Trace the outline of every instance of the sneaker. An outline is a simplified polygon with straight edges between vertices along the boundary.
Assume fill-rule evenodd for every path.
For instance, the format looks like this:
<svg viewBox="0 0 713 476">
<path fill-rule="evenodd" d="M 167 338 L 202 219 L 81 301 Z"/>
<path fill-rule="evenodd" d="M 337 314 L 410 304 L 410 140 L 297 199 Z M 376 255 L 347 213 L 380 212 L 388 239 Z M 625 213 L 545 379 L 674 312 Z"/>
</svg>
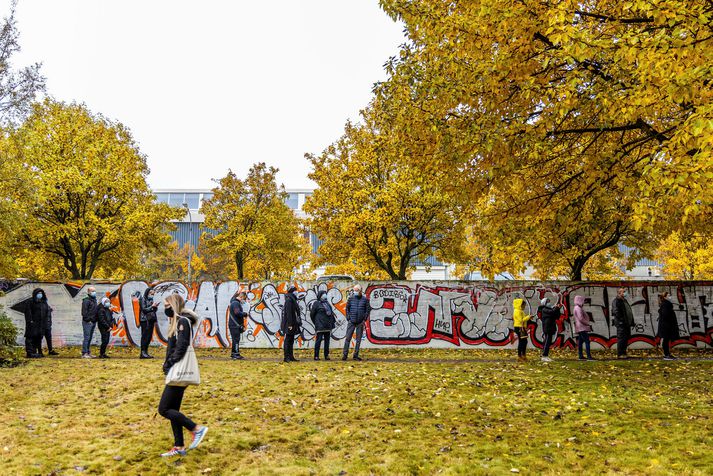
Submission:
<svg viewBox="0 0 713 476">
<path fill-rule="evenodd" d="M 579 356 L 578 359 L 579 361 L 583 361 L 588 360 L 585 357 L 581 356 Z"/>
<path fill-rule="evenodd" d="M 321 359 L 317 356 L 315 356 L 314 359 L 315 361 L 319 361 Z"/>
<path fill-rule="evenodd" d="M 670 361 L 676 360 L 676 358 L 674 356 L 670 355 L 668 356 L 664 356 L 663 360 Z"/>
<path fill-rule="evenodd" d="M 208 430 L 208 427 L 204 426 L 203 426 L 198 430 L 194 432 L 193 433 L 193 439 L 188 449 L 191 450 L 195 449 L 201 442 L 205 436 Z"/>
<path fill-rule="evenodd" d="M 590 356 L 585 360 L 590 361 L 596 361 L 596 359 Z"/>
<path fill-rule="evenodd" d="M 245 357 L 241 355 L 238 355 L 234 358 L 237 360 L 244 360 L 245 358 Z"/>
<path fill-rule="evenodd" d="M 59 353 L 53 350 L 51 351 L 50 352 L 49 350 L 48 355 L 56 356 L 60 354 Z"/>
<path fill-rule="evenodd" d="M 86 359 L 90 359 L 95 358 L 90 354 L 84 354 L 83 353 L 82 358 Z"/>
<path fill-rule="evenodd" d="M 331 360 L 327 355 L 326 357 L 325 355 L 324 360 L 328 361 Z"/>
<path fill-rule="evenodd" d="M 161 454 L 161 457 L 184 456 L 188 453 L 185 449 L 180 449 L 177 447 L 173 447 L 172 449 L 165 453 Z"/>
<path fill-rule="evenodd" d="M 546 362 L 552 362 L 552 359 L 546 356 L 542 356 L 544 357 L 541 357 L 541 361 Z"/>
<path fill-rule="evenodd" d="M 140 359 L 152 359 L 155 358 L 147 353 L 143 353 L 141 354 L 140 355 Z"/>
<path fill-rule="evenodd" d="M 111 358 L 106 354 L 102 354 L 98 357 L 102 359 L 106 359 Z"/>
</svg>

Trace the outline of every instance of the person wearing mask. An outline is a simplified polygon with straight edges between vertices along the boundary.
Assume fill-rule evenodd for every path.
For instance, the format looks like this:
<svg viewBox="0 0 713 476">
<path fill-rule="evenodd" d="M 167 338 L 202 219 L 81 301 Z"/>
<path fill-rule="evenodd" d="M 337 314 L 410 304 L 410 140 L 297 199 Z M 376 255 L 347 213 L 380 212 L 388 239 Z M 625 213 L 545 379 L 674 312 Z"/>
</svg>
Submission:
<svg viewBox="0 0 713 476">
<path fill-rule="evenodd" d="M 295 337 L 301 333 L 301 324 L 300 311 L 296 293 L 296 286 L 291 286 L 288 290 L 285 296 L 285 301 L 282 313 L 281 327 L 281 331 L 284 336 L 283 353 L 284 351 L 284 362 L 297 362 L 294 356 L 293 350 Z"/>
<path fill-rule="evenodd" d="M 628 359 L 627 350 L 629 340 L 631 336 L 631 330 L 634 326 L 633 312 L 627 299 L 627 293 L 626 288 L 618 288 L 617 297 L 613 300 L 611 310 L 615 325 L 617 329 L 617 358 L 622 359 Z"/>
<path fill-rule="evenodd" d="M 241 360 L 245 358 L 240 353 L 240 341 L 241 335 L 245 330 L 246 321 L 245 320 L 248 316 L 246 309 L 246 300 L 247 296 L 245 292 L 240 292 L 232 298 L 228 310 L 229 314 L 228 325 L 232 343 L 231 350 L 231 358 L 235 360 Z"/>
<path fill-rule="evenodd" d="M 147 288 L 142 296 L 139 300 L 140 310 L 140 326 L 141 330 L 140 351 L 140 359 L 149 359 L 153 358 L 148 352 L 157 320 L 156 309 L 160 303 L 154 301 L 155 290 L 152 288 Z"/>
<path fill-rule="evenodd" d="M 193 337 L 192 330 L 198 324 L 199 318 L 194 312 L 185 308 L 185 301 L 179 294 L 173 293 L 164 300 L 164 309 L 169 321 L 168 332 L 168 338 L 165 361 L 163 365 L 163 373 L 167 375 L 171 367 L 183 358 L 191 343 Z M 188 449 L 194 449 L 200 444 L 208 431 L 208 427 L 198 425 L 179 411 L 186 387 L 182 386 L 166 385 L 163 392 L 158 408 L 158 413 L 163 417 L 170 420 L 174 439 L 174 445 L 168 452 L 161 454 L 162 457 L 185 456 L 187 452 L 184 442 L 183 428 L 187 429 L 192 435 L 192 442 Z"/>
<path fill-rule="evenodd" d="M 111 308 L 110 298 L 106 297 L 102 297 L 101 304 L 97 312 L 97 326 L 101 336 L 100 353 L 99 358 L 109 358 L 106 351 L 110 338 L 110 329 L 116 325 Z"/>
<path fill-rule="evenodd" d="M 361 286 L 358 284 L 353 287 L 353 294 L 347 299 L 346 312 L 347 327 L 342 356 L 342 360 L 347 360 L 352 337 L 356 331 L 356 339 L 353 359 L 360 362 L 363 358 L 359 357 L 360 346 L 366 321 L 370 311 L 370 307 L 369 300 L 363 295 Z"/>
<path fill-rule="evenodd" d="M 93 358 L 90 352 L 90 347 L 93 335 L 96 325 L 99 305 L 97 301 L 95 288 L 91 285 L 87 290 L 87 296 L 85 296 L 82 302 L 81 312 L 82 316 L 83 337 L 82 358 Z"/>
<path fill-rule="evenodd" d="M 542 299 L 537 311 L 541 318 L 544 342 L 541 360 L 545 362 L 551 362 L 552 360 L 549 356 L 550 347 L 557 333 L 557 321 L 561 314 L 560 305 L 553 307 L 549 305 L 549 298 L 545 298 Z"/>
<path fill-rule="evenodd" d="M 662 347 L 664 352 L 664 360 L 675 360 L 675 358 L 670 352 L 670 344 L 672 340 L 678 339 L 680 335 L 678 323 L 674 308 L 669 298 L 669 293 L 665 292 L 659 295 L 659 314 L 657 335 L 661 338 Z"/>
<path fill-rule="evenodd" d="M 531 316 L 525 313 L 526 303 L 524 299 L 518 298 L 513 299 L 513 313 L 514 331 L 518 338 L 518 344 L 517 348 L 518 352 L 518 360 L 522 361 L 526 361 L 526 353 L 528 338 L 527 326 Z"/>
<path fill-rule="evenodd" d="M 25 346 L 27 358 L 39 358 L 43 357 L 42 348 L 43 327 L 48 320 L 51 313 L 44 291 L 40 287 L 33 290 L 31 300 L 25 305 Z"/>
<path fill-rule="evenodd" d="M 585 297 L 581 295 L 577 295 L 574 299 L 574 317 L 575 331 L 577 334 L 577 341 L 579 360 L 585 360 L 591 361 L 594 360 L 591 355 L 589 331 L 591 333 L 591 324 L 589 315 L 583 310 L 583 305 L 585 301 Z M 583 346 L 586 346 L 586 359 L 583 354 Z"/>
<path fill-rule="evenodd" d="M 327 291 L 319 291 L 317 300 L 312 303 L 310 315 L 315 328 L 316 336 L 314 351 L 314 360 L 320 360 L 319 355 L 322 342 L 324 342 L 324 360 L 329 360 L 329 351 L 331 336 L 331 331 L 335 328 L 336 320 L 332 309 L 327 299 Z"/>
</svg>

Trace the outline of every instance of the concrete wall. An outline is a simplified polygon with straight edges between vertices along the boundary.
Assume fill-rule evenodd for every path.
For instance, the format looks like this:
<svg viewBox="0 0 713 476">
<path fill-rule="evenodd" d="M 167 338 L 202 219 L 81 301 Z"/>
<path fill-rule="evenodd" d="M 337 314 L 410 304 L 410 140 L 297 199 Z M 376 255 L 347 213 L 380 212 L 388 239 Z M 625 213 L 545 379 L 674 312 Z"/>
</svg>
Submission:
<svg viewBox="0 0 713 476">
<path fill-rule="evenodd" d="M 555 346 L 574 347 L 577 339 L 570 318 L 574 295 L 586 296 L 585 309 L 594 319 L 592 339 L 596 348 L 609 348 L 616 343 L 616 333 L 609 316 L 609 307 L 619 285 L 628 288 L 636 325 L 632 333 L 631 344 L 633 348 L 648 348 L 656 345 L 658 293 L 668 290 L 676 310 L 681 336 L 674 346 L 711 347 L 713 342 L 713 282 L 604 282 L 600 283 L 464 282 L 383 282 L 362 283 L 372 307 L 363 343 L 365 347 L 401 346 L 454 348 L 459 347 L 492 348 L 513 347 L 512 302 L 514 298 L 526 298 L 529 313 L 535 312 L 541 298 L 545 296 L 565 306 Z M 230 298 L 239 290 L 247 291 L 250 303 L 249 326 L 240 344 L 246 347 L 280 347 L 283 342 L 278 331 L 287 283 L 202 282 L 189 289 L 184 283 L 170 281 L 154 284 L 159 302 L 163 302 L 162 296 L 176 291 L 193 302 L 193 308 L 203 319 L 194 343 L 200 347 L 230 347 L 230 337 L 227 328 L 227 309 Z M 16 285 L 4 283 L 5 296 L 0 297 L 0 303 L 20 329 L 24 330 L 23 307 L 35 287 L 43 287 L 54 310 L 53 337 L 56 345 L 80 345 L 82 338 L 80 310 L 81 300 L 86 294 L 86 285 L 55 283 L 29 283 Z M 100 296 L 105 293 L 111 298 L 119 325 L 113 332 L 111 345 L 138 345 L 140 334 L 136 293 L 142 293 L 149 285 L 141 281 L 131 281 L 121 284 L 94 284 Z M 320 289 L 325 289 L 337 317 L 337 328 L 332 332 L 333 346 L 343 345 L 346 327 L 344 315 L 347 297 L 353 282 L 326 283 L 306 282 L 298 286 L 304 329 L 298 346 L 313 347 L 314 328 L 306 311 Z M 155 345 L 164 345 L 167 325 L 162 303 L 158 310 L 159 322 L 154 341 Z M 541 347 L 542 338 L 539 319 L 530 328 L 530 346 Z"/>
</svg>

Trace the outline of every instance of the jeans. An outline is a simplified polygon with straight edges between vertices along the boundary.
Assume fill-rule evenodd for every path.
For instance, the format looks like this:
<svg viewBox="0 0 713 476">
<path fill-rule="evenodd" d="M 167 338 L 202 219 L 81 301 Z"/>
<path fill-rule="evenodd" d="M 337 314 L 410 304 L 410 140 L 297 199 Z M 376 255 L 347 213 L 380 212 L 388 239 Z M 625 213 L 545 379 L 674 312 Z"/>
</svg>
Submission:
<svg viewBox="0 0 713 476">
<path fill-rule="evenodd" d="M 314 349 L 314 357 L 318 359 L 319 355 L 320 349 L 322 342 L 324 342 L 324 356 L 326 360 L 329 356 L 329 351 L 331 336 L 331 332 L 318 332 L 316 336 L 315 348 Z"/>
<path fill-rule="evenodd" d="M 359 355 L 360 346 L 363 334 L 365 323 L 355 324 L 351 322 L 348 322 L 343 351 L 343 358 L 346 358 L 348 355 L 352 337 L 356 331 L 356 338 L 354 354 L 353 355 L 356 359 Z"/>
<path fill-rule="evenodd" d="M 240 344 L 241 333 L 239 329 L 234 327 L 229 327 L 229 331 L 231 336 L 232 343 L 231 350 L 231 356 L 239 356 L 240 354 L 239 344 Z"/>
<path fill-rule="evenodd" d="M 96 326 L 95 322 L 82 321 L 83 333 L 83 339 L 82 354 L 84 355 L 90 353 L 90 347 L 94 331 Z"/>
<path fill-rule="evenodd" d="M 577 341 L 579 358 L 584 358 L 582 350 L 584 344 L 586 348 L 587 358 L 591 359 L 590 343 L 589 332 L 583 331 L 578 333 Z"/>
<path fill-rule="evenodd" d="M 617 356 L 625 356 L 627 353 L 628 341 L 631 336 L 631 330 L 628 326 L 621 324 L 617 324 Z"/>
<path fill-rule="evenodd" d="M 196 424 L 182 413 L 180 411 L 182 400 L 186 387 L 172 386 L 166 385 L 159 404 L 158 413 L 171 421 L 171 425 L 174 436 L 174 446 L 180 447 L 184 447 L 183 428 L 193 431 L 196 429 Z"/>
<path fill-rule="evenodd" d="M 294 342 L 296 335 L 297 334 L 288 332 L 285 336 L 283 345 L 284 359 L 286 361 L 290 361 L 295 360 L 293 352 Z"/>
<path fill-rule="evenodd" d="M 110 329 L 108 328 L 104 328 L 100 326 L 99 331 L 101 336 L 100 355 L 105 355 L 106 351 L 110 338 Z"/>
<path fill-rule="evenodd" d="M 141 349 L 141 353 L 148 353 L 148 348 L 151 342 L 156 321 L 155 319 L 149 319 L 151 320 L 140 321 L 141 335 L 140 345 Z"/>
<path fill-rule="evenodd" d="M 544 357 L 548 357 L 549 352 L 553 339 L 554 336 L 551 334 L 546 334 L 544 337 L 544 345 L 542 355 Z"/>
</svg>

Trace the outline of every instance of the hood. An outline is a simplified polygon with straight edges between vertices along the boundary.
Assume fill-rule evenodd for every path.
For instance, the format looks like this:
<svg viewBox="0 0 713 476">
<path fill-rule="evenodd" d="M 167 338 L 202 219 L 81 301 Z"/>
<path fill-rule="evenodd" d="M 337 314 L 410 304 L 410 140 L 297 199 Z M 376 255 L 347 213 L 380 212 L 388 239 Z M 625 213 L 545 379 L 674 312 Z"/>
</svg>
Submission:
<svg viewBox="0 0 713 476">
<path fill-rule="evenodd" d="M 521 308 L 523 300 L 522 298 L 515 298 L 513 301 L 513 309 L 516 310 L 522 309 Z"/>
<path fill-rule="evenodd" d="M 38 293 L 42 293 L 43 295 L 42 301 L 46 301 L 48 299 L 47 298 L 46 294 L 42 288 L 35 288 L 32 292 L 32 299 L 35 300 Z"/>
<path fill-rule="evenodd" d="M 581 295 L 578 295 L 574 297 L 574 304 L 577 306 L 583 306 L 585 299 L 585 297 Z"/>
<path fill-rule="evenodd" d="M 317 299 L 319 301 L 321 301 L 323 296 L 324 296 L 328 293 L 327 292 L 323 290 L 318 292 Z"/>
<path fill-rule="evenodd" d="M 181 316 L 187 318 L 192 322 L 190 323 L 194 326 L 200 321 L 200 317 L 193 311 L 189 309 L 185 308 L 181 311 Z"/>
<path fill-rule="evenodd" d="M 150 287 L 146 289 L 143 294 L 144 299 L 147 299 L 149 297 L 149 293 L 153 288 Z"/>
</svg>

